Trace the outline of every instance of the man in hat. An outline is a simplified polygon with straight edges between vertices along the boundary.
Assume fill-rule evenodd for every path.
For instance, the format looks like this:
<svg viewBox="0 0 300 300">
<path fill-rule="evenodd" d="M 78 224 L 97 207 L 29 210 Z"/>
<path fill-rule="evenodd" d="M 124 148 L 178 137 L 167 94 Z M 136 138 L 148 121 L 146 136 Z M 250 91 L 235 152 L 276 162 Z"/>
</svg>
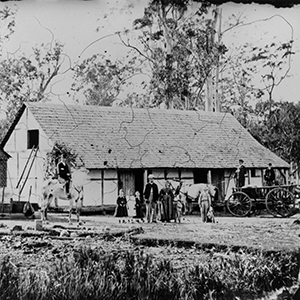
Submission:
<svg viewBox="0 0 300 300">
<path fill-rule="evenodd" d="M 202 222 L 206 223 L 207 221 L 207 217 L 209 210 L 210 212 L 211 204 L 211 197 L 208 190 L 209 190 L 207 185 L 206 185 L 201 192 L 198 199 L 198 203 L 200 210 Z"/>
<path fill-rule="evenodd" d="M 245 184 L 245 179 L 247 172 L 247 170 L 245 166 L 244 165 L 244 161 L 241 159 L 239 159 L 239 165 L 237 169 L 234 178 L 235 176 L 236 182 L 236 187 L 243 187 Z"/>
<path fill-rule="evenodd" d="M 154 178 L 153 174 L 148 175 L 149 182 L 146 184 L 144 192 L 144 197 L 146 205 L 146 219 L 148 223 L 152 222 L 156 223 L 156 215 L 158 196 L 158 187 L 154 182 Z"/>
<path fill-rule="evenodd" d="M 269 163 L 264 175 L 264 178 L 266 182 L 267 187 L 268 186 L 272 186 L 274 184 L 275 176 L 275 172 L 272 166 L 272 163 Z"/>
<path fill-rule="evenodd" d="M 70 168 L 67 163 L 66 160 L 66 155 L 65 153 L 61 155 L 61 159 L 59 163 L 57 165 L 57 172 L 59 179 L 63 179 L 63 180 L 65 183 L 65 191 L 68 199 L 70 199 L 71 198 L 70 191 L 71 173 Z"/>
</svg>

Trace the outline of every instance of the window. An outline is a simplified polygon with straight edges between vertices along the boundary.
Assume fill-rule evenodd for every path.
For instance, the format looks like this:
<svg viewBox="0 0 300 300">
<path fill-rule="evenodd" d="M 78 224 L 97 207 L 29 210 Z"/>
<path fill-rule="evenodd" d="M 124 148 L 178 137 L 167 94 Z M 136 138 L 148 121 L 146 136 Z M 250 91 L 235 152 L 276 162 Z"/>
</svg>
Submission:
<svg viewBox="0 0 300 300">
<path fill-rule="evenodd" d="M 256 177 L 260 177 L 261 175 L 261 170 L 259 169 L 250 169 L 251 171 L 251 178 Z"/>
<path fill-rule="evenodd" d="M 33 147 L 37 148 L 39 144 L 39 131 L 37 130 L 28 130 L 27 141 L 27 149 L 32 149 Z"/>
</svg>

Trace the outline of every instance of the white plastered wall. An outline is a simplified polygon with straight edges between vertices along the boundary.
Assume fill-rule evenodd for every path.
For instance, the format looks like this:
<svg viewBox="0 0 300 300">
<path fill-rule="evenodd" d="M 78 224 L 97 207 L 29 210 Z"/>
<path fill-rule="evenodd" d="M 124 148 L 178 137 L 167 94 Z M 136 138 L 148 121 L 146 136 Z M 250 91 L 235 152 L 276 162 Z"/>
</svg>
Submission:
<svg viewBox="0 0 300 300">
<path fill-rule="evenodd" d="M 36 203 L 40 203 L 42 186 L 44 177 L 44 162 L 46 153 L 52 148 L 52 144 L 30 111 L 26 108 L 19 121 L 15 127 L 4 148 L 4 149 L 11 157 L 8 161 L 8 176 L 7 187 L 14 201 L 27 201 L 29 196 L 29 190 L 31 185 L 31 196 L 30 201 Z M 39 149 L 35 160 L 33 164 L 26 183 L 19 199 L 19 191 L 21 189 L 16 187 L 20 178 L 31 151 L 31 149 L 27 149 L 27 134 L 28 130 L 34 130 L 39 129 Z M 26 174 L 22 177 L 25 178 Z"/>
<path fill-rule="evenodd" d="M 117 170 L 89 170 L 88 175 L 89 179 L 84 186 L 84 206 L 90 206 L 111 205 L 115 205 L 117 200 L 118 192 L 118 188 Z M 104 177 L 103 185 L 102 182 L 102 173 Z M 103 191 L 101 190 L 103 186 Z"/>
</svg>

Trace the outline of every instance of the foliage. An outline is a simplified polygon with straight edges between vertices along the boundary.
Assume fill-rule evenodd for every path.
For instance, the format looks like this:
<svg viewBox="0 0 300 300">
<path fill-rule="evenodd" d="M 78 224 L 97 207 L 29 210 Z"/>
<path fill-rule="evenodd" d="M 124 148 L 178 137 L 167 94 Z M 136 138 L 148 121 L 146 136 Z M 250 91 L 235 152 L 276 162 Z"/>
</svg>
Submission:
<svg viewBox="0 0 300 300">
<path fill-rule="evenodd" d="M 192 1 L 162 1 L 156 0 L 150 2 L 144 13 L 143 17 L 134 21 L 134 26 L 136 30 L 140 30 L 139 40 L 144 50 L 142 55 L 148 63 L 151 71 L 149 89 L 152 96 L 152 103 L 148 104 L 150 106 L 158 106 L 163 102 L 166 107 L 187 108 L 201 107 L 201 96 L 203 92 L 206 80 L 213 67 L 217 64 L 219 56 L 224 54 L 227 49 L 223 44 L 216 42 L 214 38 L 215 33 L 213 17 L 209 17 L 209 11 L 210 4 L 203 2 L 192 5 Z"/>
<path fill-rule="evenodd" d="M 16 57 L 9 57 L 0 61 L 0 108 L 6 112 L 7 118 L 3 126 L 4 132 L 15 117 L 17 112 L 24 102 L 36 102 L 46 100 L 51 93 L 51 88 L 50 84 L 58 74 L 63 62 L 63 46 L 57 42 L 53 45 L 41 45 L 41 48 L 33 48 L 33 53 L 30 59 L 26 56 Z"/>
<path fill-rule="evenodd" d="M 255 114 L 257 115 L 256 121 L 251 123 L 249 130 L 251 133 L 260 143 L 268 148 L 282 158 L 289 162 L 296 162 L 299 166 L 300 160 L 300 155 L 299 151 L 300 145 L 300 122 L 299 118 L 300 112 L 300 103 L 295 104 L 288 102 L 276 102 L 272 101 L 271 106 L 272 108 L 270 112 L 269 107 L 269 102 L 264 102 L 260 101 L 256 106 Z"/>
<path fill-rule="evenodd" d="M 142 70 L 138 67 L 139 63 L 136 57 L 127 60 L 127 63 L 123 60 L 117 60 L 113 62 L 104 55 L 96 54 L 85 60 L 74 68 L 74 82 L 72 85 L 72 89 L 77 93 L 82 91 L 86 99 L 85 104 L 92 105 L 110 106 L 115 101 L 116 101 L 124 86 L 130 85 L 129 79 L 130 79 Z"/>
<path fill-rule="evenodd" d="M 274 91 L 288 75 L 290 67 L 290 61 L 293 54 L 292 48 L 293 40 L 286 42 L 282 42 L 278 44 L 274 42 L 267 44 L 263 47 L 260 47 L 247 43 L 242 46 L 235 55 L 227 56 L 224 57 L 221 83 L 222 87 L 222 94 L 221 103 L 224 111 L 232 110 L 236 112 L 240 111 L 239 118 L 244 126 L 247 127 L 246 123 L 247 115 L 255 112 L 252 107 L 259 101 L 264 101 L 268 103 L 264 108 L 271 111 L 274 98 Z"/>
<path fill-rule="evenodd" d="M 15 113 L 25 101 L 37 102 L 47 97 L 46 91 L 54 77 L 57 76 L 62 63 L 63 46 L 56 42 L 53 48 L 42 45 L 42 48 L 33 48 L 33 54 L 31 59 L 24 56 L 18 58 L 14 57 L 5 59 L 0 62 L 0 97 L 1 103 L 7 103 L 7 112 L 8 116 L 15 115 Z"/>
<path fill-rule="evenodd" d="M 246 251 L 218 253 L 212 253 L 211 260 L 200 265 L 191 266 L 186 269 L 174 269 L 171 261 L 165 258 L 156 259 L 142 250 L 120 250 L 107 251 L 100 246 L 91 248 L 87 246 L 81 246 L 74 249 L 73 256 L 67 256 L 59 260 L 55 260 L 49 265 L 39 266 L 29 269 L 21 269 L 10 264 L 9 258 L 5 258 L 0 266 L 0 289 L 5 292 L 0 295 L 0 299 L 7 299 L 4 295 L 17 295 L 14 299 L 100 299 L 232 299 L 241 298 L 254 299 L 268 291 L 285 286 L 291 286 L 296 280 L 298 271 L 297 254 L 282 253 L 264 254 L 259 251 Z"/>
<path fill-rule="evenodd" d="M 15 267 L 11 262 L 9 256 L 5 256 L 0 262 L 0 288 L 1 292 L 0 299 L 6 300 L 11 299 L 18 299 L 18 294 L 19 296 L 18 289 L 16 288 L 12 288 L 13 286 L 17 287 L 20 283 L 19 278 L 20 280 L 20 270 Z"/>
<path fill-rule="evenodd" d="M 87 99 L 86 104 L 109 105 L 113 103 L 125 106 L 130 105 L 141 107 L 156 107 L 163 104 L 167 107 L 194 109 L 193 108 L 204 108 L 202 97 L 207 77 L 218 61 L 220 55 L 224 54 L 227 50 L 224 44 L 215 41 L 215 23 L 214 19 L 215 11 L 208 2 L 203 1 L 196 3 L 192 0 L 164 1 L 152 0 L 145 9 L 143 17 L 135 20 L 133 26 L 134 31 L 127 30 L 122 33 L 117 33 L 122 43 L 129 49 L 124 60 L 113 60 L 107 55 L 95 55 L 85 60 L 75 68 L 73 89 L 78 93 L 82 91 Z M 126 88 L 131 87 L 133 76 L 135 81 L 139 81 L 139 85 L 134 92 L 130 91 L 125 98 L 122 94 Z M 122 95 L 122 100 L 117 98 Z M 138 34 L 137 41 L 134 39 Z"/>
<path fill-rule="evenodd" d="M 2 46 L 4 42 L 6 42 L 13 33 L 14 33 L 15 21 L 16 10 L 11 8 L 7 6 L 4 7 L 4 8 L 0 10 L 0 58 L 1 56 Z"/>
<path fill-rule="evenodd" d="M 70 147 L 64 143 L 55 142 L 54 147 L 53 145 L 52 150 L 47 153 L 46 156 L 45 163 L 44 161 L 45 178 L 53 177 L 57 177 L 56 170 L 56 166 L 59 161 L 60 157 L 62 154 L 66 155 L 67 161 L 67 163 L 74 167 L 80 166 L 78 165 L 82 166 L 82 162 L 79 157 L 77 153 Z"/>
</svg>

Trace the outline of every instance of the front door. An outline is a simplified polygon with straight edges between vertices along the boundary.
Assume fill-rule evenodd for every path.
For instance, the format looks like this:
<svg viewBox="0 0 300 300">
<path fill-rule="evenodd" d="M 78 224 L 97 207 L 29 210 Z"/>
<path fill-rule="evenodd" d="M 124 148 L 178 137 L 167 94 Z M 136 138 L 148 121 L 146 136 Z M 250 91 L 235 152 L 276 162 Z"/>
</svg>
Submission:
<svg viewBox="0 0 300 300">
<path fill-rule="evenodd" d="M 118 187 L 120 191 L 121 187 L 123 189 L 126 196 L 129 194 L 133 194 L 137 191 L 139 191 L 142 196 L 143 190 L 143 183 L 144 185 L 143 179 L 143 175 L 144 171 L 141 169 L 135 169 L 133 170 L 119 170 L 118 177 L 118 183 L 119 181 Z"/>
</svg>

